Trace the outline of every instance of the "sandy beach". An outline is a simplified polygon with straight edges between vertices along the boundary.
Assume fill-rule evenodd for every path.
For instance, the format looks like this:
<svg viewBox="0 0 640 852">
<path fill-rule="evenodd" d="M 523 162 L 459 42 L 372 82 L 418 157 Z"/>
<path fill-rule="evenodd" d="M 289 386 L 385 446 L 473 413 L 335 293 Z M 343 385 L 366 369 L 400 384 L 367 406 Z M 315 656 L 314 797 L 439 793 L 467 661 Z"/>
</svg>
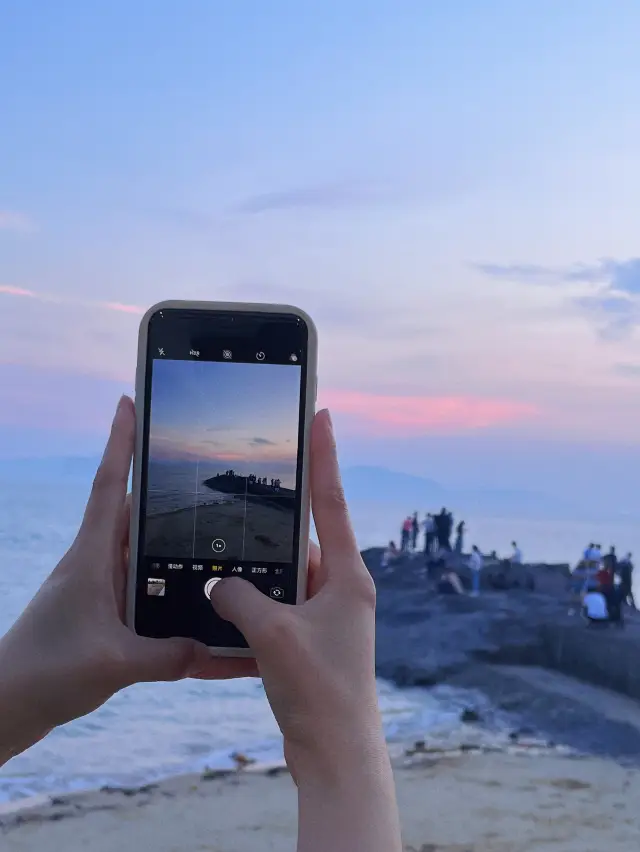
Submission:
<svg viewBox="0 0 640 852">
<path fill-rule="evenodd" d="M 208 560 L 215 559 L 216 555 L 212 549 L 213 540 L 222 536 L 227 544 L 223 555 L 224 559 L 248 559 L 258 561 L 290 561 L 292 551 L 295 513 L 294 499 L 276 501 L 266 498 L 241 496 L 229 501 L 176 510 L 151 516 L 147 522 L 147 551 L 157 557 L 194 558 Z"/>
<path fill-rule="evenodd" d="M 405 851 L 412 852 L 518 852 L 550 850 L 557 852 L 628 852 L 640 845 L 640 770 L 623 767 L 613 762 L 515 748 L 498 753 L 438 753 L 398 757 L 395 768 Z M 135 790 L 108 790 L 60 797 L 17 812 L 0 811 L 2 849 L 12 852 L 77 852 L 111 852 L 124 849 L 153 850 L 157 852 L 282 852 L 296 848 L 296 797 L 294 785 L 285 770 L 210 774 L 202 776 L 182 776 Z"/>
</svg>

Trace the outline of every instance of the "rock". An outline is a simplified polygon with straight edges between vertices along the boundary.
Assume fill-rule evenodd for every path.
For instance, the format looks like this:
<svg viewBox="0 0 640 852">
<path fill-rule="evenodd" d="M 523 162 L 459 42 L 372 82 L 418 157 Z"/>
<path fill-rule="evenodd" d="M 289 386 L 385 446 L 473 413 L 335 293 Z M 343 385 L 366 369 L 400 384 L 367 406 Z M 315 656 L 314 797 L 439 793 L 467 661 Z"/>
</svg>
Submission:
<svg viewBox="0 0 640 852">
<path fill-rule="evenodd" d="M 523 727 L 509 733 L 509 737 L 512 741 L 516 741 L 524 737 L 531 737 L 535 736 L 535 731 L 531 728 L 527 727 Z"/>
<path fill-rule="evenodd" d="M 267 770 L 265 774 L 266 776 L 271 778 L 275 777 L 279 777 L 280 775 L 285 774 L 289 772 L 288 768 L 285 766 L 276 766 L 278 767 L 273 767 Z"/>
<path fill-rule="evenodd" d="M 475 710 L 470 708 L 466 708 L 461 714 L 460 721 L 467 724 L 476 724 L 482 721 L 480 714 Z"/>
<path fill-rule="evenodd" d="M 425 753 L 426 749 L 426 745 L 425 741 L 416 741 L 412 748 L 405 749 L 405 756 L 412 756 L 421 753 Z"/>
<path fill-rule="evenodd" d="M 226 769 L 214 769 L 206 768 L 201 776 L 201 780 L 204 781 L 216 780 L 228 777 L 232 775 L 232 770 Z"/>
</svg>

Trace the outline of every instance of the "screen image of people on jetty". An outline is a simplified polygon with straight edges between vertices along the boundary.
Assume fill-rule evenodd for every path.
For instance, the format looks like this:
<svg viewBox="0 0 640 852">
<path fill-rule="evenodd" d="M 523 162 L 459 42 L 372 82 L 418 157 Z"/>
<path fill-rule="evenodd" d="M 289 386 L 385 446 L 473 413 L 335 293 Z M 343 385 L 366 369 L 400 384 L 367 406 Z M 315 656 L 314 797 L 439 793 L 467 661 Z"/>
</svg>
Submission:
<svg viewBox="0 0 640 852">
<path fill-rule="evenodd" d="M 145 550 L 146 556 L 207 559 L 211 558 L 282 562 L 291 561 L 293 554 L 296 505 L 295 493 L 297 466 L 301 367 L 291 365 L 159 360 L 153 364 L 146 500 Z"/>
</svg>

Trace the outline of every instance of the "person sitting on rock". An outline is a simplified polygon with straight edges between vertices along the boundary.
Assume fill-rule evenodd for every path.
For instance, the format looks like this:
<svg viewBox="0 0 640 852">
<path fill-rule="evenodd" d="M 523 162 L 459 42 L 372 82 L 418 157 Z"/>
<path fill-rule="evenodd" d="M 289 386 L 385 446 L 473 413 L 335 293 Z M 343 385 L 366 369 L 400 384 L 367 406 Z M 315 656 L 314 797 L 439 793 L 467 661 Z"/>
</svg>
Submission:
<svg viewBox="0 0 640 852">
<path fill-rule="evenodd" d="M 603 594 L 597 590 L 590 590 L 584 594 L 582 602 L 582 614 L 589 626 L 604 626 L 609 624 L 609 613 L 606 600 Z"/>
<path fill-rule="evenodd" d="M 439 594 L 451 594 L 464 595 L 465 591 L 461 581 L 456 572 L 452 571 L 448 571 L 443 574 L 437 584 L 437 590 Z"/>
<path fill-rule="evenodd" d="M 390 541 L 387 547 L 384 551 L 381 560 L 381 567 L 390 570 L 393 562 L 398 558 L 399 552 L 394 541 Z"/>
</svg>

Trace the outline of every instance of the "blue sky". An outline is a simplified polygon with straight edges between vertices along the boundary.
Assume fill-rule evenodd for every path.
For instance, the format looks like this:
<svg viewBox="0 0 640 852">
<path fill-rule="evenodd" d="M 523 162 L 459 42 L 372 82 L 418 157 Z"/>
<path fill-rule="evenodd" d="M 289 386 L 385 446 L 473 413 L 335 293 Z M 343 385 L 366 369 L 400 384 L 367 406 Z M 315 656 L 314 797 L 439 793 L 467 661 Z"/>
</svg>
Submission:
<svg viewBox="0 0 640 852">
<path fill-rule="evenodd" d="M 0 454 L 90 450 L 100 444 L 117 394 L 132 386 L 139 310 L 162 298 L 225 298 L 296 302 L 317 318 L 321 347 L 320 402 L 331 405 L 347 460 L 386 462 L 406 470 L 474 484 L 540 480 L 542 468 L 562 481 L 584 465 L 633 492 L 618 456 L 638 461 L 640 270 L 637 224 L 640 204 L 638 3 L 577 2 L 363 2 L 337 3 L 107 2 L 10 3 L 0 11 L 0 102 L 2 106 L 0 213 Z"/>
<path fill-rule="evenodd" d="M 299 416 L 300 368 L 284 365 L 162 360 L 158 359 L 153 362 L 150 443 L 152 456 L 161 460 L 220 461 L 239 472 L 263 474 L 255 465 L 272 466 L 271 476 L 276 477 L 283 464 L 295 472 Z"/>
</svg>

